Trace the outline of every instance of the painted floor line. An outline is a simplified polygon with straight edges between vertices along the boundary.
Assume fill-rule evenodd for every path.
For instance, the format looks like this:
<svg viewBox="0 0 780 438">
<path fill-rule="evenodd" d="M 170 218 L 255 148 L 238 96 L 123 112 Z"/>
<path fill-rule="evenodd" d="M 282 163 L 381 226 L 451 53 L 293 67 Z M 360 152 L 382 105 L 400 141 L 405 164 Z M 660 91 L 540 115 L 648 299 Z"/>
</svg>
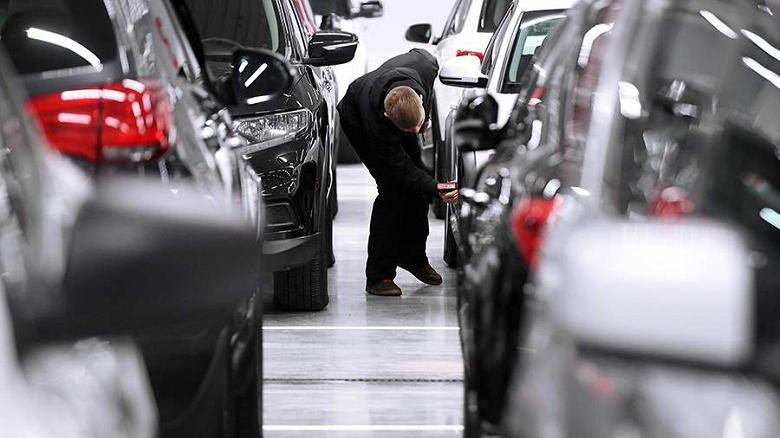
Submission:
<svg viewBox="0 0 780 438">
<path fill-rule="evenodd" d="M 463 426 L 449 425 L 263 425 L 263 431 L 316 431 L 320 432 L 335 431 L 370 431 L 419 432 L 446 431 L 463 432 Z"/>
<path fill-rule="evenodd" d="M 263 326 L 263 330 L 288 331 L 310 331 L 320 330 L 327 331 L 350 330 L 385 331 L 458 331 L 460 327 L 454 326 Z"/>
</svg>

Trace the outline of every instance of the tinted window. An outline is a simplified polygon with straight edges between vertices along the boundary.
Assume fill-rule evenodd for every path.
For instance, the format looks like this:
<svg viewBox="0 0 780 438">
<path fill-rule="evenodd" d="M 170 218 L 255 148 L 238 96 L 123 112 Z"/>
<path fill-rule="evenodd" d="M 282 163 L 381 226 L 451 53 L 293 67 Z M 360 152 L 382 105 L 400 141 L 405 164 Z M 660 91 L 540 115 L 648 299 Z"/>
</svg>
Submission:
<svg viewBox="0 0 780 438">
<path fill-rule="evenodd" d="M 231 52 L 233 48 L 242 46 L 248 48 L 262 48 L 281 53 L 285 53 L 286 45 L 280 17 L 276 3 L 272 0 L 186 0 L 189 6 L 202 39 L 207 56 L 213 53 Z"/>
<path fill-rule="evenodd" d="M 495 32 L 504 15 L 512 3 L 512 0 L 485 0 L 480 16 L 478 28 L 478 32 Z"/>
<path fill-rule="evenodd" d="M 530 63 L 534 55 L 556 23 L 564 17 L 562 11 L 541 11 L 524 13 L 519 29 L 516 40 L 512 49 L 512 53 L 507 67 L 505 83 L 517 84 Z"/>
<path fill-rule="evenodd" d="M 80 67 L 97 67 L 113 60 L 117 57 L 117 45 L 112 25 L 102 0 L 7 0 L 0 2 L 0 21 L 2 25 L 0 36 L 18 71 L 25 74 Z"/>
</svg>

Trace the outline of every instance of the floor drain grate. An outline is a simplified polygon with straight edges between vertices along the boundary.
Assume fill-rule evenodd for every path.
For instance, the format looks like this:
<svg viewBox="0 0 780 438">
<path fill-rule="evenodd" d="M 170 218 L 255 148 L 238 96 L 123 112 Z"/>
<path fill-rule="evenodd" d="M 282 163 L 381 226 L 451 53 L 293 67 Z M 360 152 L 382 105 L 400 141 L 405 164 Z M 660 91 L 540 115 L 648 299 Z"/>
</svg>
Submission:
<svg viewBox="0 0 780 438">
<path fill-rule="evenodd" d="M 264 381 L 270 383 L 299 383 L 303 384 L 310 383 L 463 383 L 463 379 L 446 379 L 424 378 L 413 379 L 395 378 L 356 378 L 352 379 L 334 378 L 311 378 L 307 379 L 293 378 L 265 378 Z"/>
</svg>

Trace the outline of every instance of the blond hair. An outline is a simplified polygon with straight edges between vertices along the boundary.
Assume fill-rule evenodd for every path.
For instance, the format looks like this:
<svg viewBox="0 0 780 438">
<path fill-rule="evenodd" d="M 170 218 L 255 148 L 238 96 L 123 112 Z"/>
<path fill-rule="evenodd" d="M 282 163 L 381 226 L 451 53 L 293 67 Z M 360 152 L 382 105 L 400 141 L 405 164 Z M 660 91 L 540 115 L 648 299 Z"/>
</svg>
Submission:
<svg viewBox="0 0 780 438">
<path fill-rule="evenodd" d="M 401 86 L 392 89 L 386 96 L 384 102 L 385 115 L 399 128 L 403 130 L 413 129 L 417 127 L 425 115 L 419 103 L 419 97 L 415 90 L 407 86 Z"/>
</svg>

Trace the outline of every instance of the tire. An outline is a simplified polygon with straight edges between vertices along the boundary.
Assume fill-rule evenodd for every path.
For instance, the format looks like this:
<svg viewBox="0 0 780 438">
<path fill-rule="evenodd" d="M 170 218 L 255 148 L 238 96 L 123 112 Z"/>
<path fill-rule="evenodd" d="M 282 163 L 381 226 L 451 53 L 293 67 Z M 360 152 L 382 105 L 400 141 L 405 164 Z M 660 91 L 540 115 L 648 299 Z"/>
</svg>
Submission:
<svg viewBox="0 0 780 438">
<path fill-rule="evenodd" d="M 276 309 L 284 311 L 318 311 L 324 309 L 329 303 L 327 276 L 327 268 L 329 261 L 328 236 L 328 227 L 332 222 L 331 215 L 327 212 L 322 215 L 324 223 L 322 228 L 321 239 L 315 250 L 313 259 L 304 265 L 292 268 L 274 273 L 274 304 Z"/>
<path fill-rule="evenodd" d="M 327 224 L 325 228 L 327 260 L 327 268 L 331 268 L 335 265 L 336 261 L 333 242 L 333 218 L 334 214 L 331 213 L 334 207 L 333 203 L 327 215 Z"/>
<path fill-rule="evenodd" d="M 450 216 L 447 211 L 445 222 L 444 245 L 443 259 L 446 265 L 451 268 L 457 268 L 457 257 L 458 249 L 450 223 Z"/>
<path fill-rule="evenodd" d="M 253 339 L 252 378 L 246 390 L 235 397 L 235 438 L 262 438 L 263 410 L 263 386 L 262 331 L 261 317 L 262 313 L 262 300 L 257 293 L 253 301 L 256 318 L 255 331 Z"/>
</svg>

